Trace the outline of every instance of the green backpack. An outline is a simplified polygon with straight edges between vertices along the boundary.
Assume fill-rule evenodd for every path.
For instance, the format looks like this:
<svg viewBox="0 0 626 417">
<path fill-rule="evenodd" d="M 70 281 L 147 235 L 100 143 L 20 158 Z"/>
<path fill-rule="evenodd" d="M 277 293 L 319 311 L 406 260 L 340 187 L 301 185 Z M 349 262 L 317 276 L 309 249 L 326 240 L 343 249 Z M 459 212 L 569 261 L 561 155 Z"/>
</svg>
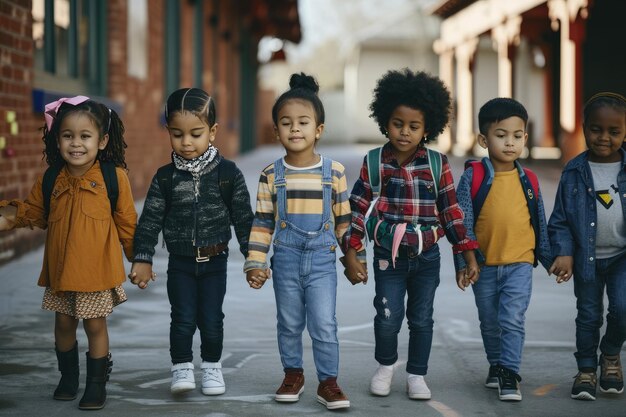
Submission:
<svg viewBox="0 0 626 417">
<path fill-rule="evenodd" d="M 382 146 L 368 151 L 367 156 L 368 175 L 374 199 L 378 198 L 380 192 L 382 163 L 381 165 Z M 441 177 L 442 162 L 441 153 L 426 147 L 429 165 L 434 184 L 435 195 L 438 195 L 439 182 Z"/>
</svg>

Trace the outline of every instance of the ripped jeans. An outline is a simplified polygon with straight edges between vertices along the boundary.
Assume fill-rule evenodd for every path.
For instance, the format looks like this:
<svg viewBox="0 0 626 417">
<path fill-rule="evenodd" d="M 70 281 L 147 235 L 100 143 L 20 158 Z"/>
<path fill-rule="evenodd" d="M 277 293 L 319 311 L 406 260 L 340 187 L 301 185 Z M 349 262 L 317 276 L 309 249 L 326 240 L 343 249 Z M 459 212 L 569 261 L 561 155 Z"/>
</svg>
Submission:
<svg viewBox="0 0 626 417">
<path fill-rule="evenodd" d="M 374 303 L 376 314 L 374 321 L 375 341 L 375 358 L 381 365 L 392 365 L 398 360 L 398 334 L 401 328 L 405 313 L 404 296 L 408 295 L 406 309 L 409 331 L 409 345 L 406 371 L 411 374 L 426 375 L 433 336 L 433 305 L 435 293 L 440 281 L 440 254 L 438 245 L 435 245 L 425 252 L 413 258 L 396 258 L 395 269 L 392 265 L 390 251 L 376 246 L 374 250 L 374 262 L 375 294 Z"/>
</svg>

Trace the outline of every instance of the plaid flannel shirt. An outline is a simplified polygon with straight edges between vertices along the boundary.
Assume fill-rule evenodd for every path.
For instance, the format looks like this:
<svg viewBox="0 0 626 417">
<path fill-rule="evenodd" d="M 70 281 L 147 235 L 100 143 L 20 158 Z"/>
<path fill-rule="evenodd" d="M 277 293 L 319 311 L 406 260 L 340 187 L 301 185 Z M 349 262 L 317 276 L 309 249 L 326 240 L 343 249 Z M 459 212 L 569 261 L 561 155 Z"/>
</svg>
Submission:
<svg viewBox="0 0 626 417">
<path fill-rule="evenodd" d="M 453 246 L 453 253 L 457 253 L 478 248 L 478 242 L 469 238 L 463 223 L 464 214 L 457 202 L 453 179 L 447 157 L 442 154 L 442 167 L 437 196 L 435 196 L 434 181 L 429 167 L 426 149 L 422 146 L 418 147 L 414 155 L 400 166 L 395 158 L 391 144 L 387 143 L 383 148 L 381 156 L 381 184 L 380 195 L 375 209 L 378 213 L 378 217 L 390 223 L 406 223 L 425 226 L 440 225 L 436 231 L 421 232 L 423 237 L 423 249 L 426 250 L 445 234 Z M 365 234 L 365 217 L 373 197 L 368 175 L 367 158 L 364 159 L 359 177 L 354 185 L 350 198 L 352 214 L 351 225 L 343 240 L 344 250 L 352 246 L 359 254 L 359 258 L 364 259 L 364 245 L 362 241 Z M 402 239 L 400 246 L 417 247 L 419 240 L 417 232 L 408 230 Z"/>
</svg>

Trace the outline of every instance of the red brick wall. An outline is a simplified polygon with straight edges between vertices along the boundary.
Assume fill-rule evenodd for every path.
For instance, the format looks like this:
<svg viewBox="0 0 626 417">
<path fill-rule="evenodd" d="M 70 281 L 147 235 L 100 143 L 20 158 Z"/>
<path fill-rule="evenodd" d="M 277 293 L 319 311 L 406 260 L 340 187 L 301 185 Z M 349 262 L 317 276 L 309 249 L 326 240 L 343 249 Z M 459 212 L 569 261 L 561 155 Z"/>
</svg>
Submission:
<svg viewBox="0 0 626 417">
<path fill-rule="evenodd" d="M 135 199 L 144 198 L 153 175 L 158 167 L 168 162 L 171 149 L 166 131 L 160 124 L 160 117 L 164 100 L 163 45 L 163 37 L 164 5 L 162 0 L 153 0 L 148 2 L 148 70 L 146 79 L 140 79 L 128 75 L 127 66 L 127 0 L 113 0 L 108 2 L 109 74 L 109 96 L 123 105 L 122 119 L 126 129 L 125 139 L 128 145 L 126 152 L 126 160 L 129 170 L 129 176 Z"/>
<path fill-rule="evenodd" d="M 108 96 L 122 105 L 121 117 L 126 129 L 125 139 L 128 145 L 126 156 L 134 199 L 143 199 L 156 169 L 170 160 L 171 149 L 167 132 L 161 124 L 164 96 L 164 0 L 148 0 L 148 39 L 147 43 L 148 69 L 146 79 L 141 79 L 128 75 L 127 66 L 128 55 L 127 38 L 127 0 L 108 0 Z M 43 146 L 39 129 L 44 123 L 43 115 L 32 112 L 32 94 L 34 74 L 31 0 L 0 0 L 0 136 L 5 138 L 6 148 L 0 151 L 0 199 L 26 198 L 36 178 L 48 166 L 42 159 Z M 240 115 L 240 87 L 239 30 L 242 20 L 238 2 L 205 2 L 204 54 L 203 88 L 216 98 L 219 127 L 216 144 L 225 156 L 232 157 L 239 152 L 240 119 L 256 115 Z M 193 2 L 181 1 L 181 73 L 180 88 L 193 84 L 193 27 L 195 8 Z M 22 229 L 8 232 L 0 232 L 0 264 L 42 243 L 45 232 Z M 15 112 L 19 133 L 11 134 L 11 125 L 6 121 L 8 112 Z M 210 22 L 213 15 L 218 17 L 217 27 L 211 27 Z M 212 9 L 217 3 L 219 10 Z"/>
<path fill-rule="evenodd" d="M 41 135 L 38 129 L 43 125 L 43 114 L 33 114 L 31 94 L 33 75 L 33 53 L 31 1 L 21 0 L 1 0 L 0 5 L 0 137 L 4 137 L 5 147 L 0 152 L 0 200 L 19 198 L 26 198 L 38 174 L 42 172 L 47 165 L 42 159 L 42 146 Z M 43 241 L 44 232 L 20 229 L 8 232 L 0 232 L 0 263 L 18 254 L 37 246 Z M 15 115 L 15 122 L 18 129 L 16 134 L 12 134 L 11 125 L 6 118 L 12 111 Z"/>
</svg>

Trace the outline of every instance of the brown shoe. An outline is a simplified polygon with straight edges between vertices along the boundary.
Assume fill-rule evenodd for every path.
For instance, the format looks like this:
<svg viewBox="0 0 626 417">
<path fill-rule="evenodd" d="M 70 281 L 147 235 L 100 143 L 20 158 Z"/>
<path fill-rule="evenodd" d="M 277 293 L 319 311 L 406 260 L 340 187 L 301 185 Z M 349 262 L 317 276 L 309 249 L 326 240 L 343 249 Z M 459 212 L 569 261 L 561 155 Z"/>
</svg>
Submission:
<svg viewBox="0 0 626 417">
<path fill-rule="evenodd" d="M 275 399 L 278 402 L 297 402 L 304 389 L 304 383 L 305 381 L 303 373 L 303 369 L 295 368 L 293 369 L 286 369 L 284 379 L 280 387 L 276 392 Z"/>
<path fill-rule="evenodd" d="M 336 382 L 337 377 L 332 377 L 320 382 L 317 392 L 317 400 L 324 405 L 330 410 L 345 408 L 350 408 L 350 403 L 348 399 Z"/>
</svg>

